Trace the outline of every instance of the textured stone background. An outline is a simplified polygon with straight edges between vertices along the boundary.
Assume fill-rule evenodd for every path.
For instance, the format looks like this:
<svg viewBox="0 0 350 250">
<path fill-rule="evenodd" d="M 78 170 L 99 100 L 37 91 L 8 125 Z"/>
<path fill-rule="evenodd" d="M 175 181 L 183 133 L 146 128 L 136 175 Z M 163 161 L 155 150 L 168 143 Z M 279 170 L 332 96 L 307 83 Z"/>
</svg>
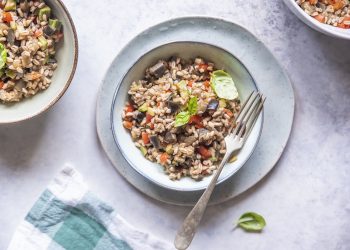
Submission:
<svg viewBox="0 0 350 250">
<path fill-rule="evenodd" d="M 0 225 L 0 249 L 5 249 L 17 225 L 49 182 L 64 163 L 71 163 L 82 173 L 93 191 L 112 204 L 131 223 L 145 230 L 153 232 L 170 241 L 189 209 L 163 204 L 145 197 L 128 184 L 112 167 L 98 143 L 95 128 L 95 103 L 99 85 L 110 62 L 126 43 L 145 28 L 173 17 L 193 15 L 203 15 L 220 17 L 242 24 L 255 34 L 271 49 L 288 73 L 294 85 L 297 104 L 293 132 L 288 146 L 282 158 L 270 175 L 255 187 L 237 199 L 209 208 L 190 249 L 294 249 L 345 250 L 350 249 L 350 152 L 350 59 L 349 42 L 328 37 L 310 29 L 293 15 L 280 0 L 248 0 L 198 1 L 173 0 L 123 1 L 100 0 L 93 3 L 89 1 L 65 0 L 66 4 L 72 15 L 78 32 L 80 47 L 79 65 L 72 85 L 60 102 L 49 112 L 35 119 L 20 124 L 0 126 Z M 233 230 L 233 222 L 244 212 L 250 210 L 256 211 L 264 215 L 268 225 L 262 234 L 245 233 L 239 229 Z"/>
</svg>

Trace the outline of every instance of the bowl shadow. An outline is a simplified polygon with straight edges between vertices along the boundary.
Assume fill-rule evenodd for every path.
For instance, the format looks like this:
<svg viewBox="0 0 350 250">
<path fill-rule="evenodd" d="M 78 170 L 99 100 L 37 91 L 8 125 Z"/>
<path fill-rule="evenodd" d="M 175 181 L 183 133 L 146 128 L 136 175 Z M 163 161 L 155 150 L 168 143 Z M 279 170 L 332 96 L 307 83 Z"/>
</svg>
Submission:
<svg viewBox="0 0 350 250">
<path fill-rule="evenodd" d="M 46 126 L 47 126 L 50 114 L 49 112 L 46 112 L 32 119 L 20 122 L 21 123 L 5 124 L 0 124 L 0 141 L 2 146 L 0 152 L 0 160 L 2 167 L 6 167 L 15 170 L 22 167 L 31 165 L 30 163 L 31 159 L 35 156 L 37 149 L 39 146 Z"/>
</svg>

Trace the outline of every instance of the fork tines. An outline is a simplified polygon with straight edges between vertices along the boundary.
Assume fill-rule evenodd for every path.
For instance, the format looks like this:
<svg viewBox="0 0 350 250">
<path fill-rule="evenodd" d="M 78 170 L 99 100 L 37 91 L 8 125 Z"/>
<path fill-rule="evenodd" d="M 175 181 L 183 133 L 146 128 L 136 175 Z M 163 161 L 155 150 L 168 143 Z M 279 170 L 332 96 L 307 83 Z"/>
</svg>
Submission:
<svg viewBox="0 0 350 250">
<path fill-rule="evenodd" d="M 260 93 L 255 91 L 253 91 L 242 105 L 240 111 L 236 117 L 234 122 L 236 126 L 233 132 L 232 133 L 238 136 L 243 138 L 245 140 L 251 131 L 261 111 L 262 111 L 263 105 L 266 99 L 267 98 Z"/>
</svg>

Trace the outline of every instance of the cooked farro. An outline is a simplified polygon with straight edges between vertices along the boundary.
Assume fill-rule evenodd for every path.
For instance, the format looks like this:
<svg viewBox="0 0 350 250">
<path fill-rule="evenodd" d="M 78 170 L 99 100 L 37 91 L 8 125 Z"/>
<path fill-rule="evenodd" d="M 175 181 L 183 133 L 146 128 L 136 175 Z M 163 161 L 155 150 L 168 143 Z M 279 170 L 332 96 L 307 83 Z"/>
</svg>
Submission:
<svg viewBox="0 0 350 250">
<path fill-rule="evenodd" d="M 55 46 L 63 36 L 61 24 L 57 19 L 54 19 L 50 8 L 41 0 L 30 1 L 24 0 L 2 0 L 0 3 L 0 62 L 0 102 L 5 103 L 18 102 L 25 98 L 30 97 L 41 91 L 46 89 L 50 86 L 53 73 L 57 66 L 57 62 L 55 58 Z"/>
<path fill-rule="evenodd" d="M 309 15 L 313 17 L 320 22 L 328 24 L 337 27 L 346 29 L 350 29 L 350 5 L 349 0 L 296 0 L 297 4 Z"/>
<path fill-rule="evenodd" d="M 212 174 L 226 152 L 226 148 L 224 140 L 235 116 L 240 108 L 240 102 L 237 96 L 229 100 L 219 99 L 217 90 L 211 85 L 210 79 L 214 69 L 214 64 L 205 62 L 202 58 L 197 58 L 193 61 L 188 61 L 178 58 L 171 58 L 167 61 L 163 60 L 146 70 L 144 79 L 132 83 L 128 92 L 130 98 L 124 109 L 122 117 L 124 127 L 130 130 L 131 135 L 136 145 L 147 159 L 161 164 L 171 180 L 175 180 L 185 176 L 189 176 L 194 179 L 199 180 L 205 176 Z M 223 71 L 215 71 L 221 74 L 228 74 Z"/>
</svg>

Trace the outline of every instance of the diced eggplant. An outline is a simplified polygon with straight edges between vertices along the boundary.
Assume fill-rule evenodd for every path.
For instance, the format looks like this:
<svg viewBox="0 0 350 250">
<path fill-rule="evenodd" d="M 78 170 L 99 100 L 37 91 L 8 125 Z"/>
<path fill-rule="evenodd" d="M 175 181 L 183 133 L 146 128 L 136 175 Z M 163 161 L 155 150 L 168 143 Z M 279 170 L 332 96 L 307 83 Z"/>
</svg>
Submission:
<svg viewBox="0 0 350 250">
<path fill-rule="evenodd" d="M 185 143 L 187 145 L 191 145 L 198 139 L 194 136 L 188 136 L 182 135 L 179 137 L 179 141 L 182 143 Z"/>
<path fill-rule="evenodd" d="M 27 13 L 29 10 L 29 5 L 27 0 L 20 0 L 19 3 L 20 9 L 21 9 L 23 13 Z"/>
<path fill-rule="evenodd" d="M 176 136 L 176 135 L 168 131 L 168 133 L 167 131 L 164 137 L 164 141 L 168 143 L 175 143 L 177 141 Z"/>
<path fill-rule="evenodd" d="M 57 61 L 55 57 L 49 57 L 48 62 L 48 63 L 53 64 L 53 63 L 57 63 Z"/>
<path fill-rule="evenodd" d="M 52 36 L 55 32 L 56 31 L 49 26 L 45 26 L 44 30 L 43 28 L 43 33 L 47 36 Z"/>
<path fill-rule="evenodd" d="M 149 137 L 151 143 L 155 148 L 159 149 L 160 147 L 160 142 L 158 136 L 154 135 L 153 135 Z"/>
<path fill-rule="evenodd" d="M 184 143 L 186 143 L 188 145 L 192 145 L 192 143 L 193 143 L 198 139 L 194 136 L 187 136 L 189 137 L 185 137 Z"/>
<path fill-rule="evenodd" d="M 153 75 L 158 78 L 162 76 L 164 75 L 162 74 L 164 74 L 166 70 L 166 66 L 165 66 L 164 62 L 160 61 L 149 69 L 150 74 Z"/>
<path fill-rule="evenodd" d="M 146 115 L 146 114 L 142 112 L 138 112 L 140 113 L 137 113 L 136 118 L 135 118 L 138 123 L 141 123 Z"/>
<path fill-rule="evenodd" d="M 22 91 L 23 87 L 24 89 L 26 85 L 24 81 L 22 80 L 20 80 L 16 82 L 15 89 L 19 91 Z"/>
<path fill-rule="evenodd" d="M 176 167 L 177 170 L 188 169 L 191 165 L 191 159 L 189 159 L 187 158 L 184 162 L 177 166 Z"/>
<path fill-rule="evenodd" d="M 215 99 L 212 99 L 208 104 L 206 110 L 209 111 L 214 111 L 218 108 L 219 104 L 219 101 Z"/>
<path fill-rule="evenodd" d="M 168 101 L 168 107 L 171 111 L 172 114 L 178 111 L 180 107 L 180 105 L 176 102 L 172 101 Z"/>
<path fill-rule="evenodd" d="M 15 34 L 13 30 L 11 29 L 10 29 L 6 32 L 8 32 L 6 38 L 8 43 L 11 43 L 9 44 L 14 45 L 15 41 Z"/>
</svg>

